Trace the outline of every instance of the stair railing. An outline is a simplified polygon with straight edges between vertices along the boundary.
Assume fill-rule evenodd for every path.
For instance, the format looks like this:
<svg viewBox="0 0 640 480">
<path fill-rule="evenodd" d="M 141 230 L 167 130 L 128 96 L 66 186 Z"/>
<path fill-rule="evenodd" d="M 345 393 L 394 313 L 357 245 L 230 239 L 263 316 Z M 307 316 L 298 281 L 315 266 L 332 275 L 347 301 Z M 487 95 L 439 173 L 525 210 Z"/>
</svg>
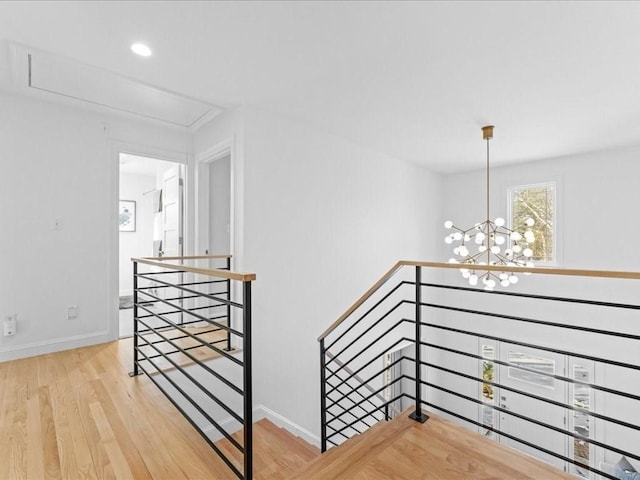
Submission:
<svg viewBox="0 0 640 480">
<path fill-rule="evenodd" d="M 256 274 L 232 272 L 230 255 L 195 256 L 147 258 L 133 258 L 134 304 L 133 369 L 129 376 L 145 374 L 163 393 L 199 433 L 237 478 L 250 480 L 253 476 L 252 359 L 251 334 L 252 312 L 251 286 Z M 231 453 L 221 445 L 220 440 L 231 446 Z M 241 464 L 234 460 L 238 451 L 242 458 Z M 232 293 L 232 282 L 239 285 L 239 289 Z M 241 441 L 233 433 L 241 430 Z"/>
<path fill-rule="evenodd" d="M 423 407 L 582 477 L 616 479 L 599 466 L 604 462 L 615 463 L 621 455 L 640 463 L 640 425 L 634 412 L 640 411 L 640 358 L 637 354 L 640 337 L 639 306 L 636 301 L 639 272 L 627 272 L 542 268 L 514 268 L 510 271 L 528 274 L 516 290 L 494 291 L 461 286 L 458 264 L 403 261 L 396 264 L 320 336 L 321 448 L 323 452 L 368 429 L 381 419 L 380 411 L 399 401 L 415 421 L 423 422 L 428 418 Z M 393 398 L 379 396 L 393 384 L 398 387 Z M 383 364 L 381 360 L 389 352 L 396 352 L 394 364 Z M 579 294 L 591 291 L 605 299 L 582 298 Z M 503 272 L 502 267 L 482 266 L 483 271 Z M 558 295 L 563 291 L 575 292 L 570 295 Z M 530 293 L 521 291 L 529 283 Z"/>
</svg>

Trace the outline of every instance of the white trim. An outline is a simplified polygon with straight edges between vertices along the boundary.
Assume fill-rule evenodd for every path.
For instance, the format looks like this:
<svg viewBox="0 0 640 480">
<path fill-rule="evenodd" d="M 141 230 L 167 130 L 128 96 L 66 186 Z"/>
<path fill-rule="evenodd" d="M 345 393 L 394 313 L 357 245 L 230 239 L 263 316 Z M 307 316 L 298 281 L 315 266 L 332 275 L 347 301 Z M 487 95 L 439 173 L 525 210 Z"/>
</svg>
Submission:
<svg viewBox="0 0 640 480">
<path fill-rule="evenodd" d="M 258 405 L 253 408 L 253 423 L 257 422 L 263 419 L 267 419 L 276 426 L 283 428 L 293 435 L 299 437 L 303 440 L 312 445 L 320 448 L 320 438 L 294 422 L 268 408 L 263 405 Z M 215 442 L 223 438 L 223 434 L 218 431 L 213 425 L 210 424 L 201 430 L 206 434 L 208 438 Z M 227 417 L 217 423 L 229 433 L 232 434 L 239 430 L 233 431 L 229 431 L 228 427 L 234 425 L 238 425 L 238 422 L 231 417 Z"/>
<path fill-rule="evenodd" d="M 105 122 L 104 127 L 107 138 L 110 159 L 109 172 L 109 191 L 107 218 L 109 219 L 108 238 L 107 272 L 108 272 L 107 285 L 108 302 L 107 311 L 107 323 L 106 327 L 109 331 L 109 340 L 116 340 L 119 336 L 119 311 L 117 307 L 119 294 L 119 237 L 117 203 L 119 199 L 119 155 L 124 153 L 152 158 L 171 162 L 182 165 L 185 186 L 184 199 L 183 227 L 184 231 L 183 250 L 184 254 L 190 254 L 189 247 L 193 233 L 191 212 L 192 208 L 190 197 L 191 184 L 189 172 L 191 156 L 186 152 L 173 151 L 149 145 L 125 141 L 115 138 L 109 138 L 108 126 Z"/>
<path fill-rule="evenodd" d="M 264 418 L 266 418 L 274 424 L 286 430 L 295 436 L 299 437 L 308 443 L 319 448 L 320 448 L 321 438 L 299 425 L 276 412 L 263 405 L 258 405 L 253 408 L 254 423 Z"/>
<path fill-rule="evenodd" d="M 24 358 L 76 348 L 79 348 L 109 341 L 109 329 L 102 331 L 79 335 L 54 339 L 50 339 L 17 346 L 8 346 L 0 348 L 0 362 L 15 360 L 20 358 Z M 21 352 L 15 355 L 10 355 L 11 352 Z M 102 337 L 101 341 L 94 341 L 98 337 Z M 62 347 L 59 346 L 62 344 L 67 344 Z"/>
</svg>

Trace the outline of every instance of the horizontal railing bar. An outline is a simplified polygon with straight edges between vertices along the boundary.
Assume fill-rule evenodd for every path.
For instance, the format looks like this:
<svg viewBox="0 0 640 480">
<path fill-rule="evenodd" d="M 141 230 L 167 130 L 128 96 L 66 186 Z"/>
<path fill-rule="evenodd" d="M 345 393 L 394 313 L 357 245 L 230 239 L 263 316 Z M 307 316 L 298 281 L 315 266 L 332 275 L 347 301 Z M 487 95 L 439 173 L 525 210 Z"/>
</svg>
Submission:
<svg viewBox="0 0 640 480">
<path fill-rule="evenodd" d="M 355 401 L 345 396 L 345 397 L 342 399 L 347 400 L 355 405 L 356 403 Z M 362 423 L 363 423 L 369 428 L 373 427 L 372 426 L 363 420 Z M 361 409 L 366 412 L 368 410 L 361 406 L 359 407 Z M 357 416 L 352 412 L 349 414 L 355 418 Z M 380 419 L 375 418 L 375 415 L 374 418 L 378 422 Z M 374 404 L 371 404 L 375 407 L 378 407 Z M 345 423 L 342 419 L 339 420 Z"/>
<path fill-rule="evenodd" d="M 212 280 L 210 281 L 192 282 L 180 283 L 174 285 L 183 286 L 208 285 L 222 283 L 226 283 L 228 280 Z M 155 286 L 151 285 L 143 287 L 138 286 L 138 290 L 160 289 L 171 288 L 173 284 L 171 285 L 163 285 Z M 143 275 L 147 276 L 153 275 L 153 272 L 147 272 L 137 275 Z M 151 282 L 155 282 L 157 280 L 153 279 L 146 278 L 147 281 Z M 159 272 L 162 273 L 168 273 L 166 272 Z M 177 273 L 175 272 L 168 272 L 171 273 Z"/>
<path fill-rule="evenodd" d="M 544 300 L 561 302 L 582 304 L 615 308 L 640 310 L 640 305 L 618 303 L 565 297 L 559 297 L 544 295 L 530 294 L 497 290 L 490 291 L 476 288 L 439 284 L 429 283 L 421 283 L 421 286 L 462 291 L 495 295 L 511 296 L 513 297 Z"/>
<path fill-rule="evenodd" d="M 373 412 L 358 418 L 349 425 L 337 430 L 333 429 L 335 433 L 330 436 L 332 436 L 341 432 L 345 430 L 358 422 L 362 421 L 362 419 L 372 415 Z M 379 407 L 377 410 L 384 409 L 388 405 L 408 395 L 404 394 L 400 394 Z M 339 417 L 335 417 L 330 421 L 334 421 L 334 420 Z M 340 415 L 344 415 L 346 413 L 346 409 L 345 411 Z M 326 426 L 329 427 L 328 423 Z"/>
<path fill-rule="evenodd" d="M 632 453 L 604 443 L 592 438 L 587 437 L 546 423 L 516 412 L 514 410 L 503 408 L 497 405 L 492 405 L 491 408 L 500 412 L 556 432 L 594 445 L 609 450 L 618 454 L 626 456 L 635 460 L 640 460 L 640 456 Z M 422 381 L 421 384 L 441 391 L 476 404 L 483 405 L 488 405 L 483 401 L 426 381 Z"/>
<path fill-rule="evenodd" d="M 232 328 L 228 326 L 213 321 L 208 318 L 193 312 L 187 309 L 171 303 L 159 297 L 147 293 L 139 292 L 156 299 L 159 301 L 193 317 L 209 323 L 214 325 L 239 337 L 244 337 L 243 333 Z M 153 313 L 156 317 L 161 318 L 153 312 L 149 310 L 141 304 L 138 304 L 138 307 L 143 309 L 149 313 Z"/>
<path fill-rule="evenodd" d="M 179 347 L 170 342 L 166 342 L 181 351 L 190 359 L 201 367 L 208 373 L 214 376 L 228 387 L 239 395 L 244 395 L 244 391 L 239 387 L 235 385 L 231 381 L 221 374 L 217 372 L 210 367 L 205 363 L 198 359 L 194 357 L 189 353 L 185 351 L 182 351 L 181 347 Z M 165 338 L 159 331 L 154 333 L 159 336 Z M 146 338 L 139 337 L 146 342 L 144 343 L 150 343 Z M 152 330 L 153 330 L 153 327 L 148 327 Z"/>
<path fill-rule="evenodd" d="M 200 348 L 203 348 L 203 345 L 199 345 L 197 346 L 186 347 L 181 350 L 163 351 L 163 354 L 154 355 L 150 355 L 149 359 L 150 358 L 155 358 L 162 357 L 178 353 L 184 353 L 183 350 L 188 351 Z M 211 343 L 211 344 L 226 343 L 226 339 L 222 339 Z M 165 343 L 164 341 L 150 342 L 146 341 L 147 344 L 152 344 Z"/>
<path fill-rule="evenodd" d="M 370 288 L 350 307 L 328 328 L 318 337 L 318 341 L 322 340 L 333 331 L 347 318 L 361 305 L 370 297 L 375 293 L 394 275 L 395 275 L 401 266 L 400 262 L 398 262 L 390 269 Z"/>
<path fill-rule="evenodd" d="M 198 341 L 218 353 L 222 356 L 235 363 L 241 366 L 245 365 L 241 361 L 226 352 L 206 343 L 195 335 L 187 331 L 179 325 L 174 323 L 169 320 L 162 317 L 148 310 L 144 307 L 139 307 L 153 314 L 157 318 L 171 326 L 190 337 Z M 217 323 L 213 323 L 217 326 Z M 144 326 L 147 326 L 146 322 Z M 140 335 L 141 339 L 143 337 Z"/>
<path fill-rule="evenodd" d="M 339 434 L 347 440 L 352 437 L 350 437 L 344 433 L 340 432 L 342 433 Z M 358 433 L 356 434 L 361 434 L 363 433 L 359 430 L 355 428 L 352 428 Z M 326 425 L 326 428 L 328 428 L 332 430 L 336 430 L 334 428 L 328 425 Z M 330 442 L 333 443 L 337 446 L 334 442 Z M 343 423 L 345 423 L 344 421 Z M 333 434 L 332 435 L 333 437 Z"/>
<path fill-rule="evenodd" d="M 365 381 L 356 374 L 348 368 L 344 368 L 345 373 L 351 377 L 359 386 L 358 388 L 364 388 L 372 392 L 372 388 L 368 383 L 371 379 Z M 331 356 L 330 352 L 326 352 L 327 356 Z M 379 400 L 384 401 L 384 398 L 380 397 L 379 396 Z M 349 387 L 349 383 L 347 380 L 345 383 Z M 397 411 L 394 406 L 394 408 L 398 414 L 402 412 Z M 342 362 L 337 362 L 339 366 Z M 339 380 L 342 377 L 338 376 Z M 360 395 L 362 393 L 356 392 Z M 389 366 L 388 368 L 392 365 Z"/>
<path fill-rule="evenodd" d="M 514 345 L 522 346 L 549 352 L 571 356 L 610 365 L 636 370 L 640 370 L 640 366 L 627 363 L 579 353 L 570 351 L 537 345 L 531 343 L 514 340 L 481 333 L 471 332 L 451 327 L 447 327 L 435 324 L 421 322 L 421 325 L 457 333 L 475 336 L 508 343 Z"/>
<path fill-rule="evenodd" d="M 402 375 L 398 377 L 392 382 L 388 385 L 383 386 L 374 393 L 373 393 L 361 401 L 359 404 L 375 395 L 389 386 L 401 381 L 402 379 L 415 380 L 415 379 L 406 374 L 402 374 Z M 358 405 L 355 405 L 348 408 L 343 408 L 343 413 L 340 415 L 343 415 L 349 412 Z M 384 408 L 384 404 L 383 404 L 377 409 Z"/>
<path fill-rule="evenodd" d="M 472 358 L 488 361 L 501 365 L 527 372 L 545 376 L 569 383 L 585 386 L 593 389 L 638 401 L 640 401 L 640 396 L 625 392 L 620 391 L 603 386 L 566 377 L 559 375 L 548 373 L 543 373 L 538 370 L 532 369 L 496 359 L 490 359 L 466 352 L 443 346 L 425 342 L 420 342 L 421 346 L 425 346 Z M 486 338 L 488 337 L 480 336 Z"/>
<path fill-rule="evenodd" d="M 422 399 L 422 404 L 426 406 L 437 410 L 462 420 L 493 432 L 522 444 L 559 459 L 570 463 L 604 475 L 609 479 L 617 480 L 616 478 L 604 473 L 599 470 L 576 461 L 575 460 L 537 445 L 508 433 L 502 431 L 492 426 L 490 427 L 482 423 L 432 403 Z"/>
<path fill-rule="evenodd" d="M 167 343 L 167 340 L 162 339 L 164 340 L 149 341 L 145 336 L 145 342 L 151 344 L 156 344 Z M 204 345 L 199 344 L 194 346 L 184 347 L 182 348 L 186 351 L 198 348 L 204 347 Z M 177 337 L 169 337 L 168 340 L 174 341 L 183 339 L 188 337 L 184 335 Z M 155 330 L 152 326 L 142 332 L 146 333 L 151 332 L 155 333 Z M 210 343 L 214 343 L 227 342 L 226 338 L 210 342 Z M 220 330 L 214 330 L 208 333 L 215 332 Z M 181 350 L 177 350 L 171 353 L 176 353 Z M 141 331 L 138 331 L 139 336 Z M 164 352 L 168 354 L 171 352 Z M 158 335 L 164 338 L 166 338 L 162 336 Z"/>
<path fill-rule="evenodd" d="M 365 313 L 352 323 L 350 327 L 343 332 L 326 347 L 327 350 L 331 349 L 335 344 L 354 328 L 367 316 L 389 297 L 394 293 L 402 286 L 408 282 L 403 281 L 398 283 L 395 287 L 382 298 L 371 307 Z"/>
<path fill-rule="evenodd" d="M 392 267 L 369 289 L 330 326 L 318 337 L 318 341 L 322 340 L 333 331 L 349 317 L 358 308 L 375 293 L 393 276 L 402 268 L 406 266 L 429 268 L 457 269 L 464 268 L 472 269 L 474 267 L 464 264 L 456 264 L 437 262 L 399 261 Z M 506 268 L 502 266 L 488 265 L 477 266 L 484 271 L 494 271 L 501 272 L 505 271 L 517 273 L 528 273 L 546 275 L 557 275 L 587 277 L 593 277 L 627 279 L 633 279 L 640 280 L 640 272 L 568 269 L 533 267 L 510 267 Z"/>
<path fill-rule="evenodd" d="M 240 273 L 232 272 L 227 270 L 207 268 L 191 267 L 183 265 L 167 263 L 168 262 L 157 259 L 141 258 L 132 258 L 131 261 L 148 265 L 157 266 L 172 270 L 177 270 L 181 272 L 187 272 L 222 278 L 244 282 L 248 282 L 255 281 L 256 277 L 255 273 Z"/>
<path fill-rule="evenodd" d="M 208 421 L 234 445 L 240 452 L 244 454 L 245 450 L 243 446 L 236 440 L 224 429 L 194 400 L 172 379 L 160 368 L 155 363 L 148 359 L 144 352 L 137 348 L 137 352 L 143 356 L 152 365 L 153 365 L 157 372 L 161 374 L 192 406 Z M 175 363 L 174 366 L 192 382 L 213 400 L 221 406 L 225 407 L 224 403 L 220 403 L 212 397 L 203 386 L 193 379 L 182 369 L 180 369 Z M 240 417 L 239 423 L 243 423 L 242 417 Z M 232 414 L 235 418 L 236 415 L 234 411 Z M 168 358 L 166 359 L 172 363 L 174 363 Z M 152 376 L 147 373 L 150 378 Z"/>
<path fill-rule="evenodd" d="M 361 384 L 356 387 L 356 389 L 362 388 L 366 388 L 365 384 L 366 385 L 371 381 L 405 359 L 408 359 L 409 357 L 403 356 L 391 363 L 387 366 L 383 367 L 380 371 L 378 371 L 365 380 L 356 380 Z M 338 388 L 338 387 L 334 388 L 326 392 L 326 397 L 329 398 L 329 394 Z M 353 391 L 353 387 L 351 387 L 347 382 L 346 386 L 352 388 L 349 394 Z M 344 392 L 338 392 L 344 395 Z M 360 395 L 362 395 L 359 391 Z"/>
<path fill-rule="evenodd" d="M 379 400 L 384 403 L 385 400 L 380 398 L 379 396 L 367 397 L 366 398 L 364 394 L 353 389 L 346 393 L 340 391 L 338 386 L 338 390 L 334 389 L 340 396 L 336 399 L 331 398 L 327 393 L 326 399 L 330 402 L 329 403 L 326 408 L 329 409 L 335 406 L 342 408 L 340 402 L 346 399 L 355 404 L 351 407 L 357 407 L 361 408 L 366 411 L 366 409 L 361 405 L 364 403 L 370 404 L 377 409 L 380 406 L 375 404 L 372 400 L 374 398 Z M 356 402 L 356 401 L 350 398 L 350 394 L 357 393 L 362 399 Z M 385 388 L 393 384 L 391 383 L 385 386 Z M 380 391 L 385 390 L 378 390 L 377 394 L 378 396 Z M 363 388 L 362 384 L 361 386 L 355 388 Z M 376 393 L 372 390 L 370 390 L 371 393 Z M 348 388 L 350 386 L 347 384 Z"/>
<path fill-rule="evenodd" d="M 583 408 L 578 407 L 565 403 L 533 394 L 524 392 L 513 387 L 508 386 L 495 382 L 470 375 L 438 365 L 422 361 L 421 365 L 437 369 L 444 372 L 468 379 L 482 384 L 486 384 L 521 395 L 546 403 L 559 407 L 564 408 L 612 423 L 635 430 L 640 431 L 640 425 L 636 425 Z M 482 403 L 492 408 L 492 404 L 484 402 Z M 485 359 L 486 362 L 493 362 L 493 360 Z M 539 372 L 540 375 L 545 375 Z"/>
<path fill-rule="evenodd" d="M 213 306 L 193 307 L 186 308 L 191 311 L 196 311 L 203 310 L 209 308 L 216 308 L 221 305 L 217 305 Z M 158 312 L 167 315 L 173 314 L 184 313 L 182 311 L 178 310 L 162 312 Z M 186 322 L 182 322 L 181 325 L 183 325 L 202 322 L 202 320 L 197 319 Z M 223 318 L 227 318 L 226 314 L 214 317 L 206 317 L 210 320 L 213 320 Z M 150 315 L 144 315 L 143 316 L 139 316 L 136 318 L 146 318 Z"/>
<path fill-rule="evenodd" d="M 347 400 L 355 405 L 357 403 L 352 399 L 350 398 L 348 394 L 346 395 L 338 389 L 337 392 L 341 395 L 340 400 Z M 373 401 L 369 400 L 368 403 L 375 407 L 377 407 Z M 355 391 L 357 394 L 364 399 L 364 395 L 360 392 Z M 326 398 L 330 400 L 332 399 L 327 394 Z M 371 425 L 366 424 L 366 421 L 365 424 L 369 427 L 371 427 Z M 366 411 L 363 407 L 359 407 L 361 408 Z"/>
<path fill-rule="evenodd" d="M 208 436 L 187 413 L 180 405 L 178 402 L 173 399 L 159 382 L 140 364 L 137 365 L 155 385 L 183 416 L 200 434 L 207 443 L 233 472 L 239 479 L 244 479 L 243 475 L 237 467 L 233 463 L 215 444 Z"/>
<path fill-rule="evenodd" d="M 595 334 L 612 336 L 622 338 L 636 340 L 640 340 L 640 335 L 627 334 L 620 332 L 598 329 L 590 327 L 584 327 L 559 323 L 525 317 L 517 316 L 464 308 L 460 307 L 453 307 L 445 305 L 421 302 L 421 306 L 475 315 L 479 315 L 508 320 L 545 326 L 549 327 L 560 328 L 591 333 Z"/>
<path fill-rule="evenodd" d="M 233 306 L 237 308 L 242 309 L 243 305 L 240 303 L 221 298 L 191 289 L 183 287 L 178 286 L 169 282 L 165 282 L 160 280 L 150 280 L 158 283 L 162 285 L 167 285 L 185 292 L 192 293 L 203 298 L 205 298 L 227 305 Z M 147 274 L 137 274 L 136 277 L 145 279 L 149 280 L 145 276 Z M 151 296 L 150 294 L 145 291 L 141 291 L 138 289 L 139 293 L 146 295 Z M 221 293 L 229 294 L 226 291 Z"/>
<path fill-rule="evenodd" d="M 360 335 L 352 341 L 329 359 L 326 363 L 326 366 L 333 362 L 337 362 L 337 360 L 342 354 L 356 343 L 363 339 Z M 413 322 L 410 320 L 403 318 L 395 324 L 380 335 L 367 346 L 367 348 L 374 344 L 390 332 L 395 328 L 404 322 Z M 374 323 L 370 328 L 371 329 L 375 328 L 382 321 L 389 315 L 395 311 L 398 307 L 404 303 L 404 301 L 401 301 Z M 358 357 L 362 353 L 366 350 L 366 348 L 350 358 L 347 363 Z"/>
<path fill-rule="evenodd" d="M 379 360 L 379 357 L 384 353 L 383 351 L 380 355 L 376 355 L 372 356 L 373 358 L 363 365 L 354 371 L 350 376 L 346 378 L 346 380 L 350 379 L 352 376 L 356 375 L 365 368 L 370 365 L 374 362 Z M 385 351 L 389 351 L 404 341 L 411 341 L 413 340 L 406 337 L 402 337 L 393 344 L 385 349 Z M 333 374 L 326 378 L 327 384 L 329 379 L 333 376 L 334 372 L 327 368 L 325 369 Z M 341 385 L 344 381 L 340 383 L 337 385 Z"/>
<path fill-rule="evenodd" d="M 345 438 L 347 441 L 350 437 L 348 435 L 343 432 L 337 432 L 334 434 L 330 434 L 331 437 L 338 434 Z M 364 432 L 362 431 L 357 428 L 353 426 L 349 427 L 356 431 L 356 435 L 361 434 Z M 335 433 L 335 428 L 329 425 L 325 425 L 325 427 L 334 431 Z M 342 420 L 340 420 L 340 421 L 346 425 L 346 424 L 347 423 Z M 366 423 L 362 420 L 361 421 L 362 423 Z"/>
</svg>

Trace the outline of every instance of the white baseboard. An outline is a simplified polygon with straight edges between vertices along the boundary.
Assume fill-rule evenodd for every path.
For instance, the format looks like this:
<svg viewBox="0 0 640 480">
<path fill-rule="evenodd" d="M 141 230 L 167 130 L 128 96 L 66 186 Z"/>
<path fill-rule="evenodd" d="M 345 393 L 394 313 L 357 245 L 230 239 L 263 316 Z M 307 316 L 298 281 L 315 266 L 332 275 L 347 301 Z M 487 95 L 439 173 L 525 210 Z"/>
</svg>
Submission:
<svg viewBox="0 0 640 480">
<path fill-rule="evenodd" d="M 290 433 L 301 438 L 307 442 L 319 448 L 320 447 L 321 439 L 316 435 L 280 414 L 263 405 L 256 405 L 253 410 L 254 422 L 264 418 L 266 418 L 274 424 L 286 430 Z"/>
<path fill-rule="evenodd" d="M 265 418 L 277 426 L 283 428 L 293 435 L 301 438 L 308 443 L 320 448 L 320 438 L 302 427 L 293 422 L 285 417 L 262 405 L 254 406 L 253 413 L 253 421 L 256 422 Z M 210 425 L 202 429 L 209 439 L 215 442 L 223 438 L 223 434 L 218 431 L 214 426 Z M 237 425 L 237 423 L 233 418 L 229 417 L 217 423 L 232 435 L 236 430 L 230 430 L 234 424 Z"/>
<path fill-rule="evenodd" d="M 8 361 L 61 351 L 76 348 L 112 341 L 107 330 L 92 333 L 42 341 L 12 346 L 7 346 L 0 348 L 0 362 Z"/>
</svg>

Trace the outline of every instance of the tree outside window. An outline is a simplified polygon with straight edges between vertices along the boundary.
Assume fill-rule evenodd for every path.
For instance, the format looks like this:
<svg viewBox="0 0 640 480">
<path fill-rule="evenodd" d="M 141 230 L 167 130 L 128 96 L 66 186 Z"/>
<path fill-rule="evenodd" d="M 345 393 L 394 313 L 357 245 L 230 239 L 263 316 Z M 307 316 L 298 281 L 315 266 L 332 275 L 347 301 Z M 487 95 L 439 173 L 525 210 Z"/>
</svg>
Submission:
<svg viewBox="0 0 640 480">
<path fill-rule="evenodd" d="M 534 241 L 529 246 L 533 251 L 532 262 L 537 263 L 550 263 L 556 261 L 555 242 L 556 203 L 555 198 L 556 186 L 555 182 L 515 187 L 510 188 L 511 226 L 516 229 L 525 224 L 526 218 L 531 218 L 536 222 L 531 228 L 534 234 Z"/>
</svg>

